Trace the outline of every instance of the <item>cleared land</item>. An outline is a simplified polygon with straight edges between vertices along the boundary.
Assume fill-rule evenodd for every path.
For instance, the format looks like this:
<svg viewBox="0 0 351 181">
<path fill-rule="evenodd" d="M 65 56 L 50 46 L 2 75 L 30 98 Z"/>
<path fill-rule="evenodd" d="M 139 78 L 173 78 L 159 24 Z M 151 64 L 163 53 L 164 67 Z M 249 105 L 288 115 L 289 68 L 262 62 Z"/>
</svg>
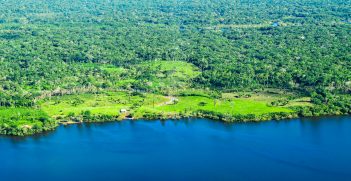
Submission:
<svg viewBox="0 0 351 181">
<path fill-rule="evenodd" d="M 133 94 L 126 92 L 107 92 L 94 95 L 91 94 L 69 95 L 51 98 L 51 100 L 42 101 L 40 105 L 42 110 L 52 117 L 60 119 L 64 119 L 71 115 L 79 115 L 86 111 L 90 111 L 92 115 L 107 115 L 123 119 L 125 115 L 120 113 L 120 110 L 125 109 L 135 118 L 143 118 L 143 115 L 152 113 L 166 115 L 170 116 L 180 114 L 191 115 L 191 113 L 201 110 L 212 111 L 225 114 L 234 115 L 239 115 L 252 114 L 259 115 L 269 113 L 273 113 L 284 112 L 288 113 L 293 111 L 288 105 L 280 106 L 270 106 L 271 102 L 277 100 L 282 99 L 283 95 L 279 95 L 257 93 L 247 98 L 238 98 L 227 96 L 230 94 L 225 94 L 220 98 L 213 98 L 201 96 L 181 96 L 171 97 L 147 93 L 133 95 Z M 298 103 L 299 99 L 293 100 L 289 104 L 294 105 Z M 298 105 L 308 105 L 311 103 L 301 103 Z"/>
<path fill-rule="evenodd" d="M 200 73 L 199 69 L 192 64 L 179 61 L 150 61 L 150 62 L 133 65 L 124 68 L 111 65 L 86 63 L 81 65 L 89 68 L 100 69 L 107 72 L 115 81 L 110 83 L 114 87 L 110 90 L 101 90 L 94 93 L 82 93 L 76 92 L 70 95 L 52 96 L 47 96 L 38 101 L 36 106 L 32 108 L 9 108 L 0 110 L 0 122 L 4 130 L 16 131 L 15 135 L 23 135 L 54 128 L 56 121 L 66 124 L 88 121 L 105 121 L 122 120 L 126 118 L 143 119 L 170 119 L 195 116 L 200 112 L 205 112 L 216 115 L 227 115 L 232 116 L 245 115 L 256 116 L 255 120 L 261 120 L 261 115 L 285 113 L 287 114 L 294 113 L 293 106 L 313 106 L 310 102 L 310 98 L 298 96 L 291 92 L 286 92 L 279 90 L 269 89 L 259 92 L 216 93 L 208 89 L 194 89 L 189 87 L 191 83 Z M 147 90 L 138 90 L 138 85 L 147 86 Z"/>
<path fill-rule="evenodd" d="M 133 85 L 143 84 L 148 86 L 149 91 L 143 91 L 139 92 L 131 91 L 104 91 L 97 94 L 83 94 L 67 95 L 48 98 L 40 101 L 39 105 L 42 110 L 52 117 L 61 120 L 67 119 L 84 114 L 88 111 L 90 116 L 109 116 L 120 120 L 128 116 L 136 119 L 147 118 L 174 118 L 180 115 L 185 116 L 192 116 L 199 111 L 210 111 L 221 114 L 232 115 L 247 115 L 249 114 L 257 116 L 270 113 L 293 113 L 291 106 L 311 106 L 308 98 L 298 97 L 294 94 L 272 89 L 261 92 L 247 92 L 225 93 L 215 95 L 209 90 L 192 89 L 188 86 L 193 79 L 200 74 L 199 69 L 192 64 L 179 61 L 150 61 L 150 62 L 132 65 L 128 68 L 121 68 L 108 65 L 85 64 L 85 66 L 93 66 L 108 72 L 117 80 L 115 84 L 116 88 L 121 87 L 129 88 Z M 121 113 L 121 110 L 127 111 Z"/>
</svg>

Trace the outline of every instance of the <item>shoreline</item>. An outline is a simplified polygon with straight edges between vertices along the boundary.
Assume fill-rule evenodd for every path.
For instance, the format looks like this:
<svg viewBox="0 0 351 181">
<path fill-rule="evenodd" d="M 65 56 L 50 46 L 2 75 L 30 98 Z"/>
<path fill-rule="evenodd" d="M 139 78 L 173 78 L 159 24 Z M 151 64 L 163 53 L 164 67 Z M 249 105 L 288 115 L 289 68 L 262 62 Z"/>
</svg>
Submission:
<svg viewBox="0 0 351 181">
<path fill-rule="evenodd" d="M 35 136 L 44 134 L 49 133 L 56 130 L 59 126 L 65 126 L 89 124 L 108 123 L 120 122 L 129 121 L 138 121 L 142 120 L 149 121 L 178 121 L 184 119 L 206 119 L 212 121 L 221 122 L 224 124 L 246 123 L 259 123 L 271 121 L 280 121 L 284 120 L 289 121 L 293 119 L 301 119 L 306 118 L 315 119 L 332 117 L 349 116 L 351 115 L 349 114 L 334 114 L 330 115 L 308 116 L 298 116 L 296 113 L 294 116 L 280 117 L 276 117 L 271 119 L 251 120 L 229 121 L 227 121 L 219 119 L 214 119 L 208 116 L 190 116 L 184 117 L 156 118 L 150 119 L 146 118 L 124 119 L 117 120 L 117 119 L 108 120 L 100 121 L 99 120 L 93 121 L 77 121 L 79 122 L 71 121 L 61 122 L 57 120 L 56 119 L 56 123 L 55 127 L 52 127 L 48 129 L 46 129 L 40 132 L 36 132 L 32 134 L 15 135 L 13 134 L 0 134 L 0 136 L 5 136 L 16 137 L 20 138 L 30 136 Z"/>
<path fill-rule="evenodd" d="M 329 105 L 323 104 L 316 105 L 311 103 L 310 99 L 305 97 L 297 97 L 286 102 L 280 102 L 287 96 L 279 95 L 275 95 L 257 92 L 243 97 L 235 98 L 236 94 L 227 93 L 218 99 L 195 95 L 169 96 L 146 94 L 129 97 L 123 92 L 106 92 L 95 96 L 83 94 L 65 97 L 56 97 L 50 100 L 43 100 L 40 108 L 11 108 L 2 110 L 3 114 L 7 114 L 8 122 L 4 122 L 0 127 L 0 135 L 8 135 L 23 136 L 39 134 L 43 132 L 53 130 L 60 125 L 68 126 L 73 124 L 92 123 L 111 122 L 129 120 L 176 120 L 192 118 L 197 119 L 203 118 L 226 123 L 251 122 L 263 122 L 273 120 L 277 120 L 310 117 L 349 115 L 351 112 L 343 107 L 337 107 L 333 104 Z M 79 104 L 72 104 L 79 99 Z M 154 100 L 157 95 L 159 100 Z M 136 102 L 140 104 L 131 104 Z"/>
</svg>

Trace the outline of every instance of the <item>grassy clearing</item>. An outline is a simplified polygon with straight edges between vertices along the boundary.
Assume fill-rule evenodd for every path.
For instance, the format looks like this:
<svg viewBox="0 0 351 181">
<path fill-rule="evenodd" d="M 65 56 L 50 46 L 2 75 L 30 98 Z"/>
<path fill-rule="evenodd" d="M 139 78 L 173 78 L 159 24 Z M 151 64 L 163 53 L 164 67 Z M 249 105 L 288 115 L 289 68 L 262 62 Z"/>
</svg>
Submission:
<svg viewBox="0 0 351 181">
<path fill-rule="evenodd" d="M 243 94 L 241 92 L 239 97 L 238 93 L 226 93 L 222 95 L 222 98 L 214 99 L 208 96 L 191 95 L 185 96 L 170 97 L 148 93 L 131 95 L 130 93 L 124 92 L 106 92 L 95 95 L 90 94 L 70 95 L 59 97 L 55 97 L 50 100 L 42 101 L 41 106 L 42 110 L 54 118 L 64 118 L 70 115 L 80 115 L 85 111 L 89 111 L 93 115 L 106 115 L 115 117 L 124 116 L 120 114 L 120 109 L 126 109 L 132 114 L 134 118 L 144 118 L 144 115 L 149 114 L 154 114 L 172 117 L 172 115 L 191 115 L 198 111 L 212 111 L 218 113 L 230 115 L 246 115 L 250 114 L 259 116 L 260 115 L 271 113 L 291 113 L 294 111 L 289 107 L 296 106 L 303 106 L 310 105 L 308 98 L 301 98 L 292 100 L 287 104 L 283 106 L 271 106 L 271 102 L 287 98 L 283 94 L 255 93 L 251 93 Z M 175 99 L 177 100 L 175 102 L 169 101 Z"/>
<path fill-rule="evenodd" d="M 156 76 L 156 77 L 163 78 L 168 76 L 169 77 L 174 77 L 185 80 L 193 78 L 200 74 L 200 73 L 197 67 L 190 63 L 185 62 L 181 61 L 154 61 L 150 62 L 142 63 L 138 65 L 142 68 L 150 67 L 150 68 L 158 71 L 159 72 Z"/>
<path fill-rule="evenodd" d="M 124 117 L 130 114 L 135 118 L 159 119 L 178 118 L 185 116 L 209 116 L 214 119 L 219 119 L 225 121 L 235 121 L 239 119 L 244 121 L 248 119 L 257 121 L 264 120 L 275 119 L 274 115 L 279 115 L 278 118 L 286 118 L 291 115 L 296 115 L 291 107 L 298 106 L 313 106 L 310 102 L 310 98 L 306 97 L 290 98 L 296 96 L 292 93 L 273 93 L 265 92 L 257 93 L 253 92 L 245 93 L 225 93 L 218 99 L 211 98 L 211 92 L 192 90 L 180 92 L 176 97 L 171 97 L 155 94 L 148 93 L 114 92 L 104 92 L 97 94 L 89 94 L 67 95 L 39 101 L 40 109 L 26 108 L 6 108 L 0 109 L 0 134 L 21 135 L 25 135 L 37 133 L 55 128 L 57 124 L 54 118 L 60 121 L 64 124 L 84 121 L 108 121 L 126 118 Z M 236 119 L 219 118 L 218 115 L 232 116 Z M 120 113 L 120 109 L 126 109 L 128 113 Z M 274 106 L 272 106 L 272 102 L 279 102 Z M 279 104 L 284 103 L 284 105 Z"/>
<path fill-rule="evenodd" d="M 43 111 L 47 112 L 51 116 L 56 118 L 59 117 L 65 117 L 72 113 L 78 115 L 85 111 L 90 111 L 94 115 L 101 115 L 118 116 L 120 115 L 119 111 L 122 109 L 134 109 L 142 105 L 148 105 L 152 106 L 160 103 L 167 100 L 166 98 L 160 95 L 149 94 L 141 95 L 142 94 L 134 95 L 130 94 L 126 92 L 107 92 L 105 93 L 97 94 L 95 95 L 91 94 L 69 95 L 64 96 L 60 97 L 54 97 L 50 100 L 42 101 L 40 105 Z"/>
<path fill-rule="evenodd" d="M 179 102 L 176 104 L 159 107 L 155 108 L 160 111 L 177 113 L 178 112 L 190 112 L 200 110 L 205 110 L 212 111 L 229 114 L 253 114 L 258 115 L 266 113 L 277 112 L 291 112 L 291 110 L 286 108 L 278 107 L 272 107 L 268 106 L 266 101 L 257 101 L 249 99 L 233 99 L 227 100 L 211 99 L 206 97 L 196 96 L 188 96 L 184 97 L 179 97 Z"/>
<path fill-rule="evenodd" d="M 219 113 L 233 115 L 245 115 L 249 114 L 260 115 L 270 113 L 274 113 L 281 112 L 290 113 L 294 111 L 289 107 L 296 106 L 304 106 L 311 103 L 305 102 L 299 102 L 304 99 L 292 100 L 288 105 L 282 106 L 270 106 L 270 103 L 282 99 L 286 99 L 287 96 L 281 94 L 261 93 L 224 93 L 220 99 L 215 99 L 211 98 L 206 94 L 202 92 L 187 91 L 188 96 L 178 96 L 178 101 L 176 104 L 157 106 L 153 108 L 143 106 L 139 109 L 135 111 L 135 117 L 142 117 L 143 113 L 147 112 L 149 113 L 153 113 L 171 115 L 182 113 L 183 114 L 191 115 L 191 113 L 201 110 L 209 111 L 213 111 Z M 245 98 L 248 94 L 250 97 Z M 199 96 L 202 94 L 207 96 Z"/>
<path fill-rule="evenodd" d="M 278 90 L 273 90 L 269 89 L 271 90 L 266 90 L 266 92 L 250 92 L 230 93 L 223 93 L 222 97 L 225 98 L 230 99 L 234 99 L 238 97 L 241 97 L 241 99 L 261 102 L 265 102 L 268 104 L 274 101 L 285 100 L 289 98 L 290 97 L 299 97 L 290 99 L 286 105 L 282 106 L 287 108 L 297 106 L 314 106 L 311 102 L 310 97 L 300 97 L 291 92 L 286 92 Z M 248 97 L 249 98 L 244 98 L 244 97 Z"/>
<path fill-rule="evenodd" d="M 184 88 L 190 86 L 190 80 L 194 78 L 200 74 L 199 69 L 193 64 L 181 61 L 150 61 L 124 67 L 117 67 L 113 65 L 109 64 L 97 64 L 87 63 L 81 64 L 82 67 L 89 68 L 94 68 L 99 69 L 109 74 L 114 81 L 111 82 L 113 88 L 122 88 L 129 87 L 133 84 L 140 84 L 154 90 L 162 90 L 166 89 L 170 91 L 176 88 Z"/>
<path fill-rule="evenodd" d="M 311 102 L 311 98 L 309 97 L 300 97 L 302 98 L 298 98 L 293 100 L 288 103 L 285 107 L 290 107 L 299 106 L 303 107 L 307 106 L 309 107 L 313 107 L 313 104 Z"/>
<path fill-rule="evenodd" d="M 188 87 L 189 81 L 199 75 L 200 73 L 197 67 L 192 64 L 186 62 L 178 61 L 151 61 L 153 62 L 148 62 L 137 65 L 136 66 L 137 69 L 143 71 L 142 74 L 147 75 L 147 80 L 150 87 L 153 88 L 169 89 L 180 88 Z"/>
</svg>

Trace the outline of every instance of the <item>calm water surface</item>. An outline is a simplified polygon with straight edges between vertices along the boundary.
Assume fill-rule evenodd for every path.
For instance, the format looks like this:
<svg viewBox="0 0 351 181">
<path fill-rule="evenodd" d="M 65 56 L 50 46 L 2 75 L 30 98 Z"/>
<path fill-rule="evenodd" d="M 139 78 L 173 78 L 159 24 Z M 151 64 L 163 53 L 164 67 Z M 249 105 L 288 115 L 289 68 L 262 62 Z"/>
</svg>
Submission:
<svg viewBox="0 0 351 181">
<path fill-rule="evenodd" d="M 316 119 L 300 119 L 285 121 L 274 121 L 259 123 L 224 124 L 220 122 L 199 119 L 176 121 L 126 121 L 118 123 L 75 125 L 64 127 L 59 127 L 56 131 L 43 135 L 23 138 L 5 137 L 0 137 L 0 181 L 25 180 L 273 180 L 339 180 L 351 180 L 351 117 L 329 117 Z"/>
</svg>

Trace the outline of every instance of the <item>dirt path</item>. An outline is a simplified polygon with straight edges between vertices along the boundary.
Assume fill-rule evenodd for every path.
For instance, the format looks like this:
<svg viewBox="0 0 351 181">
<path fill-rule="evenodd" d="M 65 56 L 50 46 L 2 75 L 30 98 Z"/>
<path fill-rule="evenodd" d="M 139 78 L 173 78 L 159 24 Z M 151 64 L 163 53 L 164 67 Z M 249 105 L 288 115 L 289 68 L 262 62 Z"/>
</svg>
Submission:
<svg viewBox="0 0 351 181">
<path fill-rule="evenodd" d="M 168 96 L 165 98 L 170 99 L 166 102 L 161 103 L 157 106 L 161 106 L 174 104 L 174 102 L 178 100 L 176 97 L 172 96 Z"/>
</svg>

